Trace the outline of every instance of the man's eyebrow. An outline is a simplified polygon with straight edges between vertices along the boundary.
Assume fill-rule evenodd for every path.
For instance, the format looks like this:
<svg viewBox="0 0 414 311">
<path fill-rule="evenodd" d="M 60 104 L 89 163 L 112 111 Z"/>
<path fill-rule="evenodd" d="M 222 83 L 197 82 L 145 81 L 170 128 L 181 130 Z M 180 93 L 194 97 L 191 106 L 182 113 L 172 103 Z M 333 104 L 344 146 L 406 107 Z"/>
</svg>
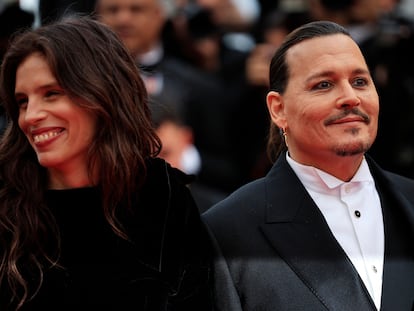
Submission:
<svg viewBox="0 0 414 311">
<path fill-rule="evenodd" d="M 370 71 L 367 69 L 359 68 L 361 69 L 357 69 L 353 71 L 353 74 L 365 74 L 370 75 Z"/>
<path fill-rule="evenodd" d="M 306 83 L 307 82 L 320 78 L 334 75 L 335 73 L 334 71 L 328 70 L 326 71 L 324 71 L 313 74 L 306 79 Z"/>
<path fill-rule="evenodd" d="M 306 79 L 306 82 L 312 81 L 313 80 L 319 78 L 335 75 L 336 74 L 335 71 L 330 70 L 326 70 L 326 71 L 319 72 L 312 75 Z M 361 74 L 366 75 L 370 75 L 370 74 L 369 70 L 363 68 L 359 68 L 354 70 L 353 69 L 352 74 L 355 75 Z"/>
</svg>

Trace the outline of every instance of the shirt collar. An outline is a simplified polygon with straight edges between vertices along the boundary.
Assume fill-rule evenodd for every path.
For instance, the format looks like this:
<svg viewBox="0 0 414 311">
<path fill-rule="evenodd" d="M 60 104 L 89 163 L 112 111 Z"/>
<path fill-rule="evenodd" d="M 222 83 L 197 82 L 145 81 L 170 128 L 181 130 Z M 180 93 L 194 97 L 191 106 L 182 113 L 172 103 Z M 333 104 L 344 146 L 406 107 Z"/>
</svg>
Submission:
<svg viewBox="0 0 414 311">
<path fill-rule="evenodd" d="M 364 157 L 356 173 L 352 179 L 348 182 L 343 181 L 330 174 L 312 166 L 304 165 L 297 162 L 290 157 L 286 151 L 286 157 L 287 161 L 298 177 L 307 189 L 309 188 L 319 192 L 322 191 L 326 191 L 334 189 L 346 183 L 361 182 L 374 182 L 373 178 L 370 172 L 369 167 Z"/>
<path fill-rule="evenodd" d="M 147 52 L 138 56 L 137 60 L 140 65 L 147 66 L 152 66 L 160 62 L 163 57 L 164 53 L 162 44 L 157 44 L 154 48 Z"/>
</svg>

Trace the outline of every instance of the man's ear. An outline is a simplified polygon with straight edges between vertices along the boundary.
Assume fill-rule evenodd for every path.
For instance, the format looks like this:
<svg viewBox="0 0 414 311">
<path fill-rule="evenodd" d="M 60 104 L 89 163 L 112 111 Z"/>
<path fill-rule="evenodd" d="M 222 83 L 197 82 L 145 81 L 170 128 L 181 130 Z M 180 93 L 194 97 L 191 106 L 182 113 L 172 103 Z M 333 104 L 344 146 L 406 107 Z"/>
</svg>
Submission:
<svg viewBox="0 0 414 311">
<path fill-rule="evenodd" d="M 271 91 L 267 94 L 267 105 L 268 109 L 272 122 L 276 124 L 279 128 L 283 128 L 283 129 L 287 128 L 287 124 L 285 116 L 285 107 L 283 99 L 283 97 L 279 92 Z"/>
</svg>

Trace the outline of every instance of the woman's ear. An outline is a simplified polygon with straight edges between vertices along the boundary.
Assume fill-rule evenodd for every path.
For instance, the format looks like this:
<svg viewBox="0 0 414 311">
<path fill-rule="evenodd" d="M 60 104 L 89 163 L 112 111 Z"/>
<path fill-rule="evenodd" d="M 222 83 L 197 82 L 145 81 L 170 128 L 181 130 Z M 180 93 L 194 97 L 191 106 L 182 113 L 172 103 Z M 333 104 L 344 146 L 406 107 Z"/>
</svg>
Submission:
<svg viewBox="0 0 414 311">
<path fill-rule="evenodd" d="M 285 116 L 285 107 L 283 99 L 283 97 L 279 92 L 271 91 L 267 94 L 267 105 L 268 109 L 272 122 L 276 124 L 279 128 L 287 128 L 287 124 Z"/>
</svg>

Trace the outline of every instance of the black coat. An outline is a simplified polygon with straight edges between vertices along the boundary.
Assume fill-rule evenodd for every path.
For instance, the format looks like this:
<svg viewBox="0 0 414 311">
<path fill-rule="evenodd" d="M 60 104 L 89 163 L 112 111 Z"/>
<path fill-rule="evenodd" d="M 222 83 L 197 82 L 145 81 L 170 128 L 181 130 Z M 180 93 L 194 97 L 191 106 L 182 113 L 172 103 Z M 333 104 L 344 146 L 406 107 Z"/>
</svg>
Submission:
<svg viewBox="0 0 414 311">
<path fill-rule="evenodd" d="M 62 251 L 60 259 L 61 268 L 56 267 L 46 270 L 43 284 L 39 292 L 22 310 L 111 310 L 115 311 L 134 310 L 156 311 L 154 310 L 210 310 L 211 301 L 208 286 L 208 260 L 209 248 L 196 206 L 187 188 L 188 176 L 170 166 L 162 160 L 156 159 L 148 162 L 148 179 L 133 201 L 133 211 L 118 215 L 131 241 L 124 240 L 115 235 L 105 220 L 101 208 L 101 196 L 98 189 L 93 187 L 64 190 L 49 190 L 46 195 L 48 207 L 52 210 L 59 227 Z M 5 301 L 0 301 L 0 310 L 12 310 L 4 307 Z"/>
</svg>

